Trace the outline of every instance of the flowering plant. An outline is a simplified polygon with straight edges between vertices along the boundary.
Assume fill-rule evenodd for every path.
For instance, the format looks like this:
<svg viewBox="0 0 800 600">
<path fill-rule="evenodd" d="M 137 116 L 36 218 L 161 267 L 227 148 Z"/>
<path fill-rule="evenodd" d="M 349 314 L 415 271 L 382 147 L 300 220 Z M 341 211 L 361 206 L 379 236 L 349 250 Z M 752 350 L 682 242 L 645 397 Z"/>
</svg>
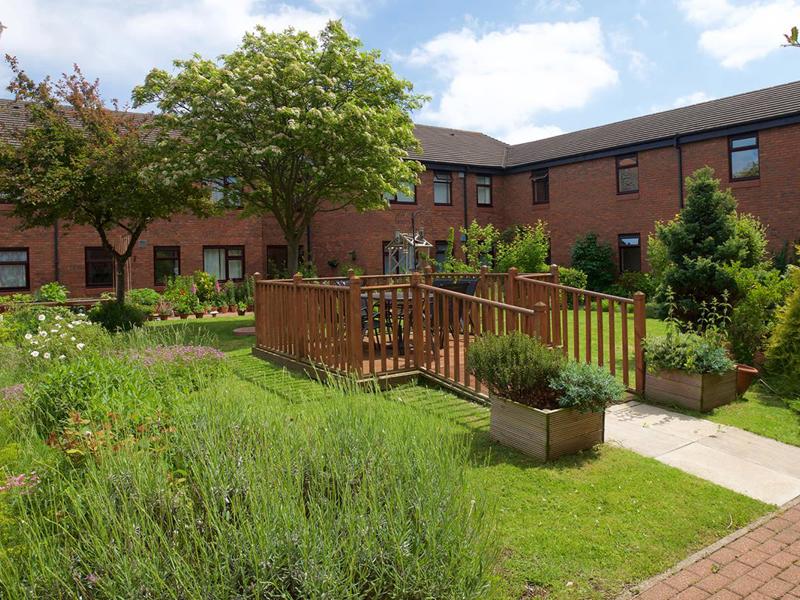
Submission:
<svg viewBox="0 0 800 600">
<path fill-rule="evenodd" d="M 84 315 L 73 315 L 71 320 L 58 314 L 52 315 L 49 319 L 46 314 L 42 313 L 37 316 L 39 327 L 37 331 L 26 333 L 23 338 L 23 347 L 30 358 L 35 361 L 66 360 L 84 351 L 87 345 L 87 338 L 101 334 L 99 327 L 88 321 Z"/>
</svg>

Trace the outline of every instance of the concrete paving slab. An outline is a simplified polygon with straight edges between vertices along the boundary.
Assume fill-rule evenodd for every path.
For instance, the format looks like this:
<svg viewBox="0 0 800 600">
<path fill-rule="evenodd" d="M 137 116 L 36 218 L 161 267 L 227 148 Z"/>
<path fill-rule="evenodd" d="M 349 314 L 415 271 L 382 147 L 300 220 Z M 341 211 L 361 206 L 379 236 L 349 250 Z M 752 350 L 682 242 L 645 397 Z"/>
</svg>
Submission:
<svg viewBox="0 0 800 600">
<path fill-rule="evenodd" d="M 661 407 L 632 402 L 611 407 L 606 413 L 606 442 L 627 448 L 738 492 L 769 503 L 780 505 L 800 495 L 800 448 L 788 445 L 728 426 L 674 412 Z"/>
</svg>

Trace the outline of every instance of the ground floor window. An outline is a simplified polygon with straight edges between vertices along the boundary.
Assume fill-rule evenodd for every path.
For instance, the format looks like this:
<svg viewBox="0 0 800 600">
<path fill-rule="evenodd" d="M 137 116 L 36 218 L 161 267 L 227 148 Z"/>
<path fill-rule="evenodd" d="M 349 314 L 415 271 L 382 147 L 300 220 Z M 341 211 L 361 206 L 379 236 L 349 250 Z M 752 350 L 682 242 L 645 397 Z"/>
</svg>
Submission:
<svg viewBox="0 0 800 600">
<path fill-rule="evenodd" d="M 244 271 L 244 246 L 215 246 L 213 247 L 204 247 L 203 253 L 204 265 L 204 271 L 215 277 L 219 281 L 234 280 L 239 280 L 243 279 Z"/>
<path fill-rule="evenodd" d="M 619 242 L 619 267 L 621 273 L 628 272 L 637 272 L 641 271 L 641 247 L 639 234 L 623 234 L 618 236 Z"/>
<path fill-rule="evenodd" d="M 85 269 L 86 287 L 113 287 L 114 283 L 114 258 L 112 253 L 104 247 L 85 247 Z"/>
<path fill-rule="evenodd" d="M 434 257 L 438 270 L 442 267 L 447 258 L 447 251 L 449 243 L 447 240 L 436 240 L 434 244 L 435 244 L 435 253 Z"/>
<path fill-rule="evenodd" d="M 27 248 L 0 248 L 0 290 L 23 290 L 29 288 L 29 254 Z"/>
<path fill-rule="evenodd" d="M 180 248 L 177 246 L 154 246 L 154 281 L 155 285 L 165 285 L 169 278 L 180 275 Z"/>
<path fill-rule="evenodd" d="M 289 278 L 293 275 L 288 270 L 288 245 L 268 245 L 266 251 L 266 273 L 268 278 Z M 302 244 L 298 249 L 298 261 L 301 262 L 304 260 L 304 250 Z"/>
</svg>

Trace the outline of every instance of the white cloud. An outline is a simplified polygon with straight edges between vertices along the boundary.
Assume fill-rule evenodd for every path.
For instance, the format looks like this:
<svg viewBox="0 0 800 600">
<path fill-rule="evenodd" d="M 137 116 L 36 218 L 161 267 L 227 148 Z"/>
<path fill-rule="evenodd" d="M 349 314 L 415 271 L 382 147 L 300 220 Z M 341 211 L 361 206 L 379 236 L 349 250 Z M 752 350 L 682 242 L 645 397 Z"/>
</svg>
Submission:
<svg viewBox="0 0 800 600">
<path fill-rule="evenodd" d="M 562 12 L 573 13 L 581 10 L 582 6 L 580 0 L 537 0 L 536 5 L 536 9 L 540 11 L 555 12 Z"/>
<path fill-rule="evenodd" d="M 692 93 L 678 97 L 672 103 L 668 104 L 653 105 L 648 112 L 659 112 L 708 101 L 713 100 L 717 97 L 708 95 L 705 91 L 697 91 Z"/>
<path fill-rule="evenodd" d="M 520 131 L 539 136 L 561 132 L 557 128 L 541 126 L 542 114 L 585 106 L 596 93 L 617 83 L 618 75 L 607 59 L 600 22 L 595 18 L 577 22 L 549 23 L 527 23 L 499 31 L 477 32 L 472 26 L 441 34 L 414 49 L 406 60 L 410 65 L 432 69 L 444 83 L 444 89 L 419 115 L 420 121 L 460 128 L 482 130 L 505 140 L 516 140 Z"/>
<path fill-rule="evenodd" d="M 528 142 L 551 137 L 565 133 L 560 127 L 552 125 L 539 126 L 533 125 L 524 125 L 510 131 L 501 138 L 506 143 L 515 144 Z"/>
<path fill-rule="evenodd" d="M 188 58 L 194 51 L 210 57 L 233 50 L 245 33 L 260 24 L 275 32 L 290 27 L 317 32 L 331 19 L 365 7 L 364 0 L 318 0 L 309 8 L 299 8 L 276 2 L 266 5 L 256 0 L 157 0 L 150 2 L 108 2 L 104 0 L 89 0 L 70 2 L 55 0 L 3 0 L 1 17 L 6 29 L 0 43 L 0 51 L 18 55 L 24 68 L 36 68 L 56 76 L 78 62 L 89 77 L 99 76 L 129 89 L 140 82 L 151 67 L 169 67 L 174 58 Z"/>
<path fill-rule="evenodd" d="M 635 77 L 641 80 L 646 79 L 655 67 L 655 63 L 652 61 L 642 52 L 633 47 L 633 43 L 630 35 L 620 30 L 609 33 L 608 37 L 613 51 L 623 56 L 627 59 L 628 69 Z"/>
<path fill-rule="evenodd" d="M 783 36 L 797 20 L 800 13 L 800 2 L 796 0 L 763 0 L 734 3 L 730 0 L 679 0 L 679 6 L 687 20 L 702 28 L 699 39 L 699 46 L 726 68 L 740 68 L 753 61 L 764 57 L 780 48 L 783 41 Z"/>
</svg>

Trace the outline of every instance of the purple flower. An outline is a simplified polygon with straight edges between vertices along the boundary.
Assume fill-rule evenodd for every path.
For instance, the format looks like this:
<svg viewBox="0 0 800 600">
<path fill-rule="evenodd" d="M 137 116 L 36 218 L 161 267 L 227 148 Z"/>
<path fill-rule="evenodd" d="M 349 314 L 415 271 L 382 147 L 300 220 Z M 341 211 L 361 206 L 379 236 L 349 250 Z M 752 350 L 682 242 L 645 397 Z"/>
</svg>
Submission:
<svg viewBox="0 0 800 600">
<path fill-rule="evenodd" d="M 7 476 L 5 483 L 0 486 L 0 492 L 6 492 L 13 489 L 19 489 L 23 494 L 31 493 L 38 484 L 40 480 L 39 476 L 34 471 L 29 474 L 24 473 L 14 476 Z"/>
<path fill-rule="evenodd" d="M 87 575 L 86 574 L 85 580 L 91 585 L 96 585 L 99 579 L 99 576 L 95 573 L 91 573 Z"/>
<path fill-rule="evenodd" d="M 0 388 L 0 399 L 10 402 L 14 401 L 18 401 L 22 399 L 24 395 L 24 384 L 17 384 L 4 388 Z"/>
</svg>

